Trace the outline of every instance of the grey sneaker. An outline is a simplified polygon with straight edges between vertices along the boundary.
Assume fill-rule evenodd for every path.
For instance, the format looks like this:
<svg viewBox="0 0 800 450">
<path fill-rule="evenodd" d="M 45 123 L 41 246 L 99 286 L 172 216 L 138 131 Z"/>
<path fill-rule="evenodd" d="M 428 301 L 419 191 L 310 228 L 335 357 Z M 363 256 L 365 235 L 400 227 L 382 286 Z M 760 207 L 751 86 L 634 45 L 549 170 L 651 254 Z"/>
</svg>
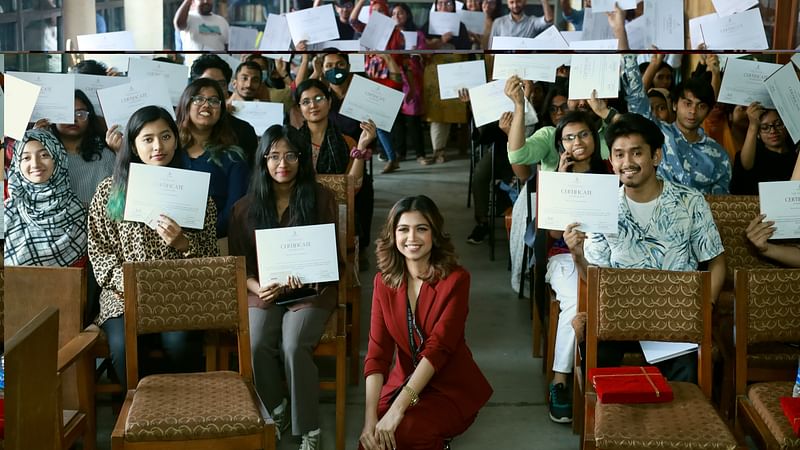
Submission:
<svg viewBox="0 0 800 450">
<path fill-rule="evenodd" d="M 280 440 L 282 435 L 289 430 L 291 423 L 291 415 L 289 412 L 288 403 L 287 399 L 283 399 L 281 405 L 274 410 L 272 414 L 272 418 L 275 424 L 277 440 Z"/>
<path fill-rule="evenodd" d="M 302 442 L 299 450 L 322 450 L 321 441 L 321 434 L 319 429 L 310 432 L 302 435 Z"/>
</svg>

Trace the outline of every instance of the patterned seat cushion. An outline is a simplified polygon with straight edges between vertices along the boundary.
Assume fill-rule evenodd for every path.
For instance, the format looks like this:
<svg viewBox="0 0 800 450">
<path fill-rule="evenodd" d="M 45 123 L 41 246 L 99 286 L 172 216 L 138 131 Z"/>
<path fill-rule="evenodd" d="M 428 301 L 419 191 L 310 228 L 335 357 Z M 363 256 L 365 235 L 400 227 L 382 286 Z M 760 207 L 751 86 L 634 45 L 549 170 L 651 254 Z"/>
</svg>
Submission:
<svg viewBox="0 0 800 450">
<path fill-rule="evenodd" d="M 201 373 L 152 375 L 141 380 L 131 405 L 125 429 L 125 439 L 132 442 L 141 441 L 165 441 L 220 438 L 258 433 L 265 423 L 255 401 L 254 393 L 238 373 L 225 371 Z"/>
<path fill-rule="evenodd" d="M 690 383 L 670 382 L 674 395 L 674 400 L 668 403 L 650 404 L 607 404 L 597 403 L 595 413 L 595 436 L 597 448 L 608 450 L 621 450 L 651 448 L 684 450 L 691 449 L 735 449 L 737 444 L 733 436 L 701 391 L 698 386 Z"/>
<path fill-rule="evenodd" d="M 796 436 L 793 431 L 789 422 L 781 409 L 779 397 L 791 397 L 793 384 L 792 382 L 766 382 L 764 383 L 757 383 L 750 386 L 747 391 L 747 397 L 750 401 L 758 414 L 779 444 L 779 449 L 800 449 L 800 437 Z"/>
</svg>

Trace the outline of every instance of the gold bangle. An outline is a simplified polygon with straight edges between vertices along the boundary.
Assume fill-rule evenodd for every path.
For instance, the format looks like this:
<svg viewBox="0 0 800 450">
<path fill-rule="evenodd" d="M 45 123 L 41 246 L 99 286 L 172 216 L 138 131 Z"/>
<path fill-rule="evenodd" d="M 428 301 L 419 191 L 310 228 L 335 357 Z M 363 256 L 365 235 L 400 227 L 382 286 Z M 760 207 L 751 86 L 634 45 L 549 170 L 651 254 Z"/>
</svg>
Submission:
<svg viewBox="0 0 800 450">
<path fill-rule="evenodd" d="M 407 385 L 403 385 L 402 390 L 406 392 L 409 396 L 411 400 L 409 404 L 409 408 L 414 406 L 418 403 L 419 399 L 419 397 L 415 390 L 406 384 Z"/>
</svg>

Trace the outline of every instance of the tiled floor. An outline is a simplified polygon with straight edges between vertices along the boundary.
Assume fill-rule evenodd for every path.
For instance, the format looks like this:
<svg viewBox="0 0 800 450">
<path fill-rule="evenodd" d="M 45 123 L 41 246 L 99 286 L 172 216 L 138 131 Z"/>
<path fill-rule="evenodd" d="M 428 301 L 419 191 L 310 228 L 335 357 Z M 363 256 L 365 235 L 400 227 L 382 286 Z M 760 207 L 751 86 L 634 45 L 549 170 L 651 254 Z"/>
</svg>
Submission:
<svg viewBox="0 0 800 450">
<path fill-rule="evenodd" d="M 470 245 L 465 241 L 474 225 L 472 209 L 465 208 L 469 167 L 467 159 L 457 159 L 448 162 L 424 167 L 411 160 L 402 162 L 400 170 L 389 175 L 377 175 L 375 182 L 376 195 L 373 228 L 373 240 L 393 202 L 406 195 L 426 194 L 436 202 L 445 215 L 445 229 L 451 233 L 462 264 L 472 275 L 470 311 L 467 327 L 467 341 L 479 365 L 494 388 L 494 395 L 480 413 L 474 425 L 463 435 L 456 438 L 451 445 L 454 450 L 519 449 L 578 449 L 578 437 L 572 434 L 571 426 L 551 423 L 544 400 L 545 384 L 541 369 L 542 360 L 531 357 L 530 307 L 527 300 L 518 300 L 510 285 L 510 273 L 507 269 L 508 249 L 501 218 L 496 221 L 497 250 L 495 261 L 490 261 L 488 244 Z M 356 449 L 363 422 L 364 380 L 356 387 L 348 386 L 347 403 L 347 449 Z M 321 425 L 325 450 L 334 450 L 334 397 L 325 393 L 322 399 Z M 374 267 L 362 274 L 362 359 L 365 352 Z M 110 449 L 109 436 L 114 421 L 108 403 L 100 404 L 98 431 L 98 449 Z M 299 441 L 286 439 L 278 445 L 280 450 L 299 449 Z M 379 171 L 381 162 L 376 161 L 375 167 Z"/>
</svg>

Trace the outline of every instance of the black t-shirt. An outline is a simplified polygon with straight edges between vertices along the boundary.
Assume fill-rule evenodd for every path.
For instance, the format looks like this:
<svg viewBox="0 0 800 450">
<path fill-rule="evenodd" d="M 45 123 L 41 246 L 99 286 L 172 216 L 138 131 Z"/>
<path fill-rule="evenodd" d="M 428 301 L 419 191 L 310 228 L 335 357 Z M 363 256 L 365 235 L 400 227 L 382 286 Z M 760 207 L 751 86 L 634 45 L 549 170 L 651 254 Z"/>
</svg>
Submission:
<svg viewBox="0 0 800 450">
<path fill-rule="evenodd" d="M 791 177 L 794 166 L 797 159 L 797 152 L 776 153 L 767 149 L 762 142 L 757 142 L 754 164 L 752 170 L 746 170 L 742 165 L 740 159 L 740 152 L 736 154 L 734 163 L 730 189 L 731 194 L 738 195 L 758 195 L 758 182 L 783 181 L 788 181 Z"/>
<path fill-rule="evenodd" d="M 244 152 L 246 160 L 252 170 L 254 166 L 254 159 L 258 144 L 258 138 L 253 127 L 248 123 L 232 115 L 228 115 L 229 122 L 238 139 L 238 144 Z"/>
</svg>

